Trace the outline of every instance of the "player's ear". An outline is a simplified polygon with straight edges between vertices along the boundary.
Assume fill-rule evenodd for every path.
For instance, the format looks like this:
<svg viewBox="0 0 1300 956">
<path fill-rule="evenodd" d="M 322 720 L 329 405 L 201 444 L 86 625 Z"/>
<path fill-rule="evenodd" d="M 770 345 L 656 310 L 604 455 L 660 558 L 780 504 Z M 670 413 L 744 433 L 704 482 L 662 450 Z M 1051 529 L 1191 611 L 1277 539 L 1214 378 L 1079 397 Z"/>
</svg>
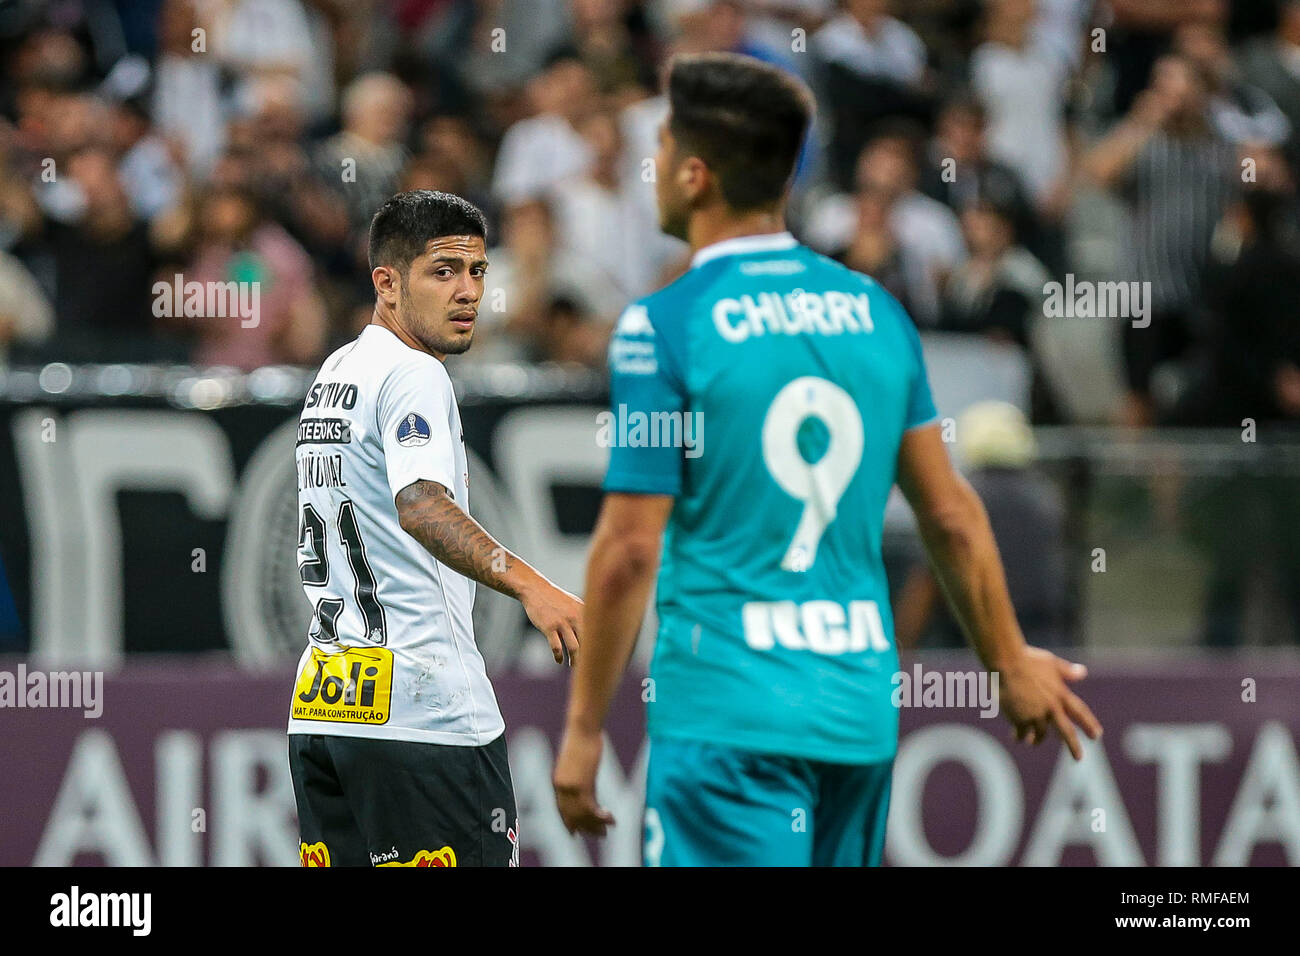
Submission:
<svg viewBox="0 0 1300 956">
<path fill-rule="evenodd" d="M 379 298 L 390 306 L 395 306 L 398 293 L 400 289 L 400 277 L 395 269 L 388 266 L 379 265 L 372 272 L 372 282 Z"/>
<path fill-rule="evenodd" d="M 677 184 L 682 193 L 689 201 L 696 201 L 708 190 L 710 174 L 708 167 L 699 157 L 690 156 L 678 166 L 677 175 Z"/>
</svg>

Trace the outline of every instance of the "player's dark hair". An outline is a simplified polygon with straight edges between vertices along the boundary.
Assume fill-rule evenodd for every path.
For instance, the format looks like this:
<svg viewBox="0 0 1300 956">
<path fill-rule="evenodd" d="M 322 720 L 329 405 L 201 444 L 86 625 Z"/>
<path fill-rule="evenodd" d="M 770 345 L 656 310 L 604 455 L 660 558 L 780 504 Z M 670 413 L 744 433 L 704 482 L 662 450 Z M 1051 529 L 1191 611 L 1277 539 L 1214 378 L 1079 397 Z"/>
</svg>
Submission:
<svg viewBox="0 0 1300 956">
<path fill-rule="evenodd" d="M 449 193 L 418 189 L 395 194 L 383 204 L 372 219 L 369 232 L 368 259 L 371 270 L 380 265 L 396 267 L 404 275 L 413 259 L 424 253 L 430 240 L 446 236 L 476 236 L 486 239 L 487 225 L 483 213 L 476 206 L 459 196 Z"/>
<path fill-rule="evenodd" d="M 669 69 L 668 94 L 670 105 L 669 128 L 681 152 L 701 158 L 715 175 L 724 200 L 733 210 L 744 211 L 769 206 L 780 200 L 790 180 L 814 111 L 813 98 L 806 85 L 789 73 L 750 57 L 725 52 L 675 56 Z"/>
</svg>

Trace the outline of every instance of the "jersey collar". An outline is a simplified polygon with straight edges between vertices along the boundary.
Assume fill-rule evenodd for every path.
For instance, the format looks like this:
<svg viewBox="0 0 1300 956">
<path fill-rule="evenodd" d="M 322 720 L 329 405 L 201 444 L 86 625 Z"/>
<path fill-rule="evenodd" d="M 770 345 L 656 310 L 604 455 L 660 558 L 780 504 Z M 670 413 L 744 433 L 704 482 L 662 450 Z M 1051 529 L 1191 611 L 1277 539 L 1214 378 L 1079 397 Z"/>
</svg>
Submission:
<svg viewBox="0 0 1300 956">
<path fill-rule="evenodd" d="M 736 237 L 711 244 L 700 249 L 692 256 L 691 269 L 697 268 L 705 263 L 724 256 L 770 252 L 784 251 L 794 248 L 798 242 L 788 230 L 776 233 L 751 235 Z"/>
</svg>

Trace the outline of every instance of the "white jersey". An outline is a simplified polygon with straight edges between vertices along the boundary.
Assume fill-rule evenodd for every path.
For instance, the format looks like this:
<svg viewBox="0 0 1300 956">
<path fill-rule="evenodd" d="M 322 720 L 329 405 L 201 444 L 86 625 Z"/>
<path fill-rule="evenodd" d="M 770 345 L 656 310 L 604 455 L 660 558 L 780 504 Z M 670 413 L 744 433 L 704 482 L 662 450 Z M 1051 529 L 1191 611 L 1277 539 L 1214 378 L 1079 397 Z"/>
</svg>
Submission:
<svg viewBox="0 0 1300 956">
<path fill-rule="evenodd" d="M 299 425 L 296 452 L 300 514 L 298 561 L 304 590 L 315 611 L 296 679 L 288 733 L 311 733 L 472 746 L 487 745 L 504 731 L 504 724 L 473 633 L 472 612 L 476 583 L 437 561 L 399 523 L 394 497 L 405 487 L 420 479 L 438 482 L 468 511 L 468 472 L 460 416 L 449 376 L 439 359 L 407 346 L 386 328 L 370 324 L 354 342 L 335 351 L 321 367 L 307 395 Z"/>
</svg>

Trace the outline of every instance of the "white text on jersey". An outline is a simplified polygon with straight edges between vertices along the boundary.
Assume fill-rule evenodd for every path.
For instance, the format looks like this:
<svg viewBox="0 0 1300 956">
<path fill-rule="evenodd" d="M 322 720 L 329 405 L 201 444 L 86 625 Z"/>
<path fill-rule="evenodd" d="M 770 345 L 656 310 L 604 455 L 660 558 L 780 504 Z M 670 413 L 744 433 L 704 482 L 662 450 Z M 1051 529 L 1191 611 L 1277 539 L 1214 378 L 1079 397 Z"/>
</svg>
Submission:
<svg viewBox="0 0 1300 956">
<path fill-rule="evenodd" d="M 819 293 L 796 290 L 790 293 L 760 292 L 756 296 L 745 294 L 737 298 L 722 298 L 713 305 L 712 318 L 718 332 L 728 342 L 737 343 L 766 334 L 778 335 L 870 333 L 874 331 L 868 294 L 833 291 Z"/>
<path fill-rule="evenodd" d="M 809 650 L 815 653 L 831 655 L 867 651 L 886 651 L 890 648 L 877 602 L 868 600 L 850 601 L 847 606 L 828 600 L 813 600 L 798 604 L 793 601 L 763 602 L 748 602 L 742 606 L 743 627 L 747 644 L 755 650 L 768 651 L 778 645 L 791 650 Z"/>
</svg>

